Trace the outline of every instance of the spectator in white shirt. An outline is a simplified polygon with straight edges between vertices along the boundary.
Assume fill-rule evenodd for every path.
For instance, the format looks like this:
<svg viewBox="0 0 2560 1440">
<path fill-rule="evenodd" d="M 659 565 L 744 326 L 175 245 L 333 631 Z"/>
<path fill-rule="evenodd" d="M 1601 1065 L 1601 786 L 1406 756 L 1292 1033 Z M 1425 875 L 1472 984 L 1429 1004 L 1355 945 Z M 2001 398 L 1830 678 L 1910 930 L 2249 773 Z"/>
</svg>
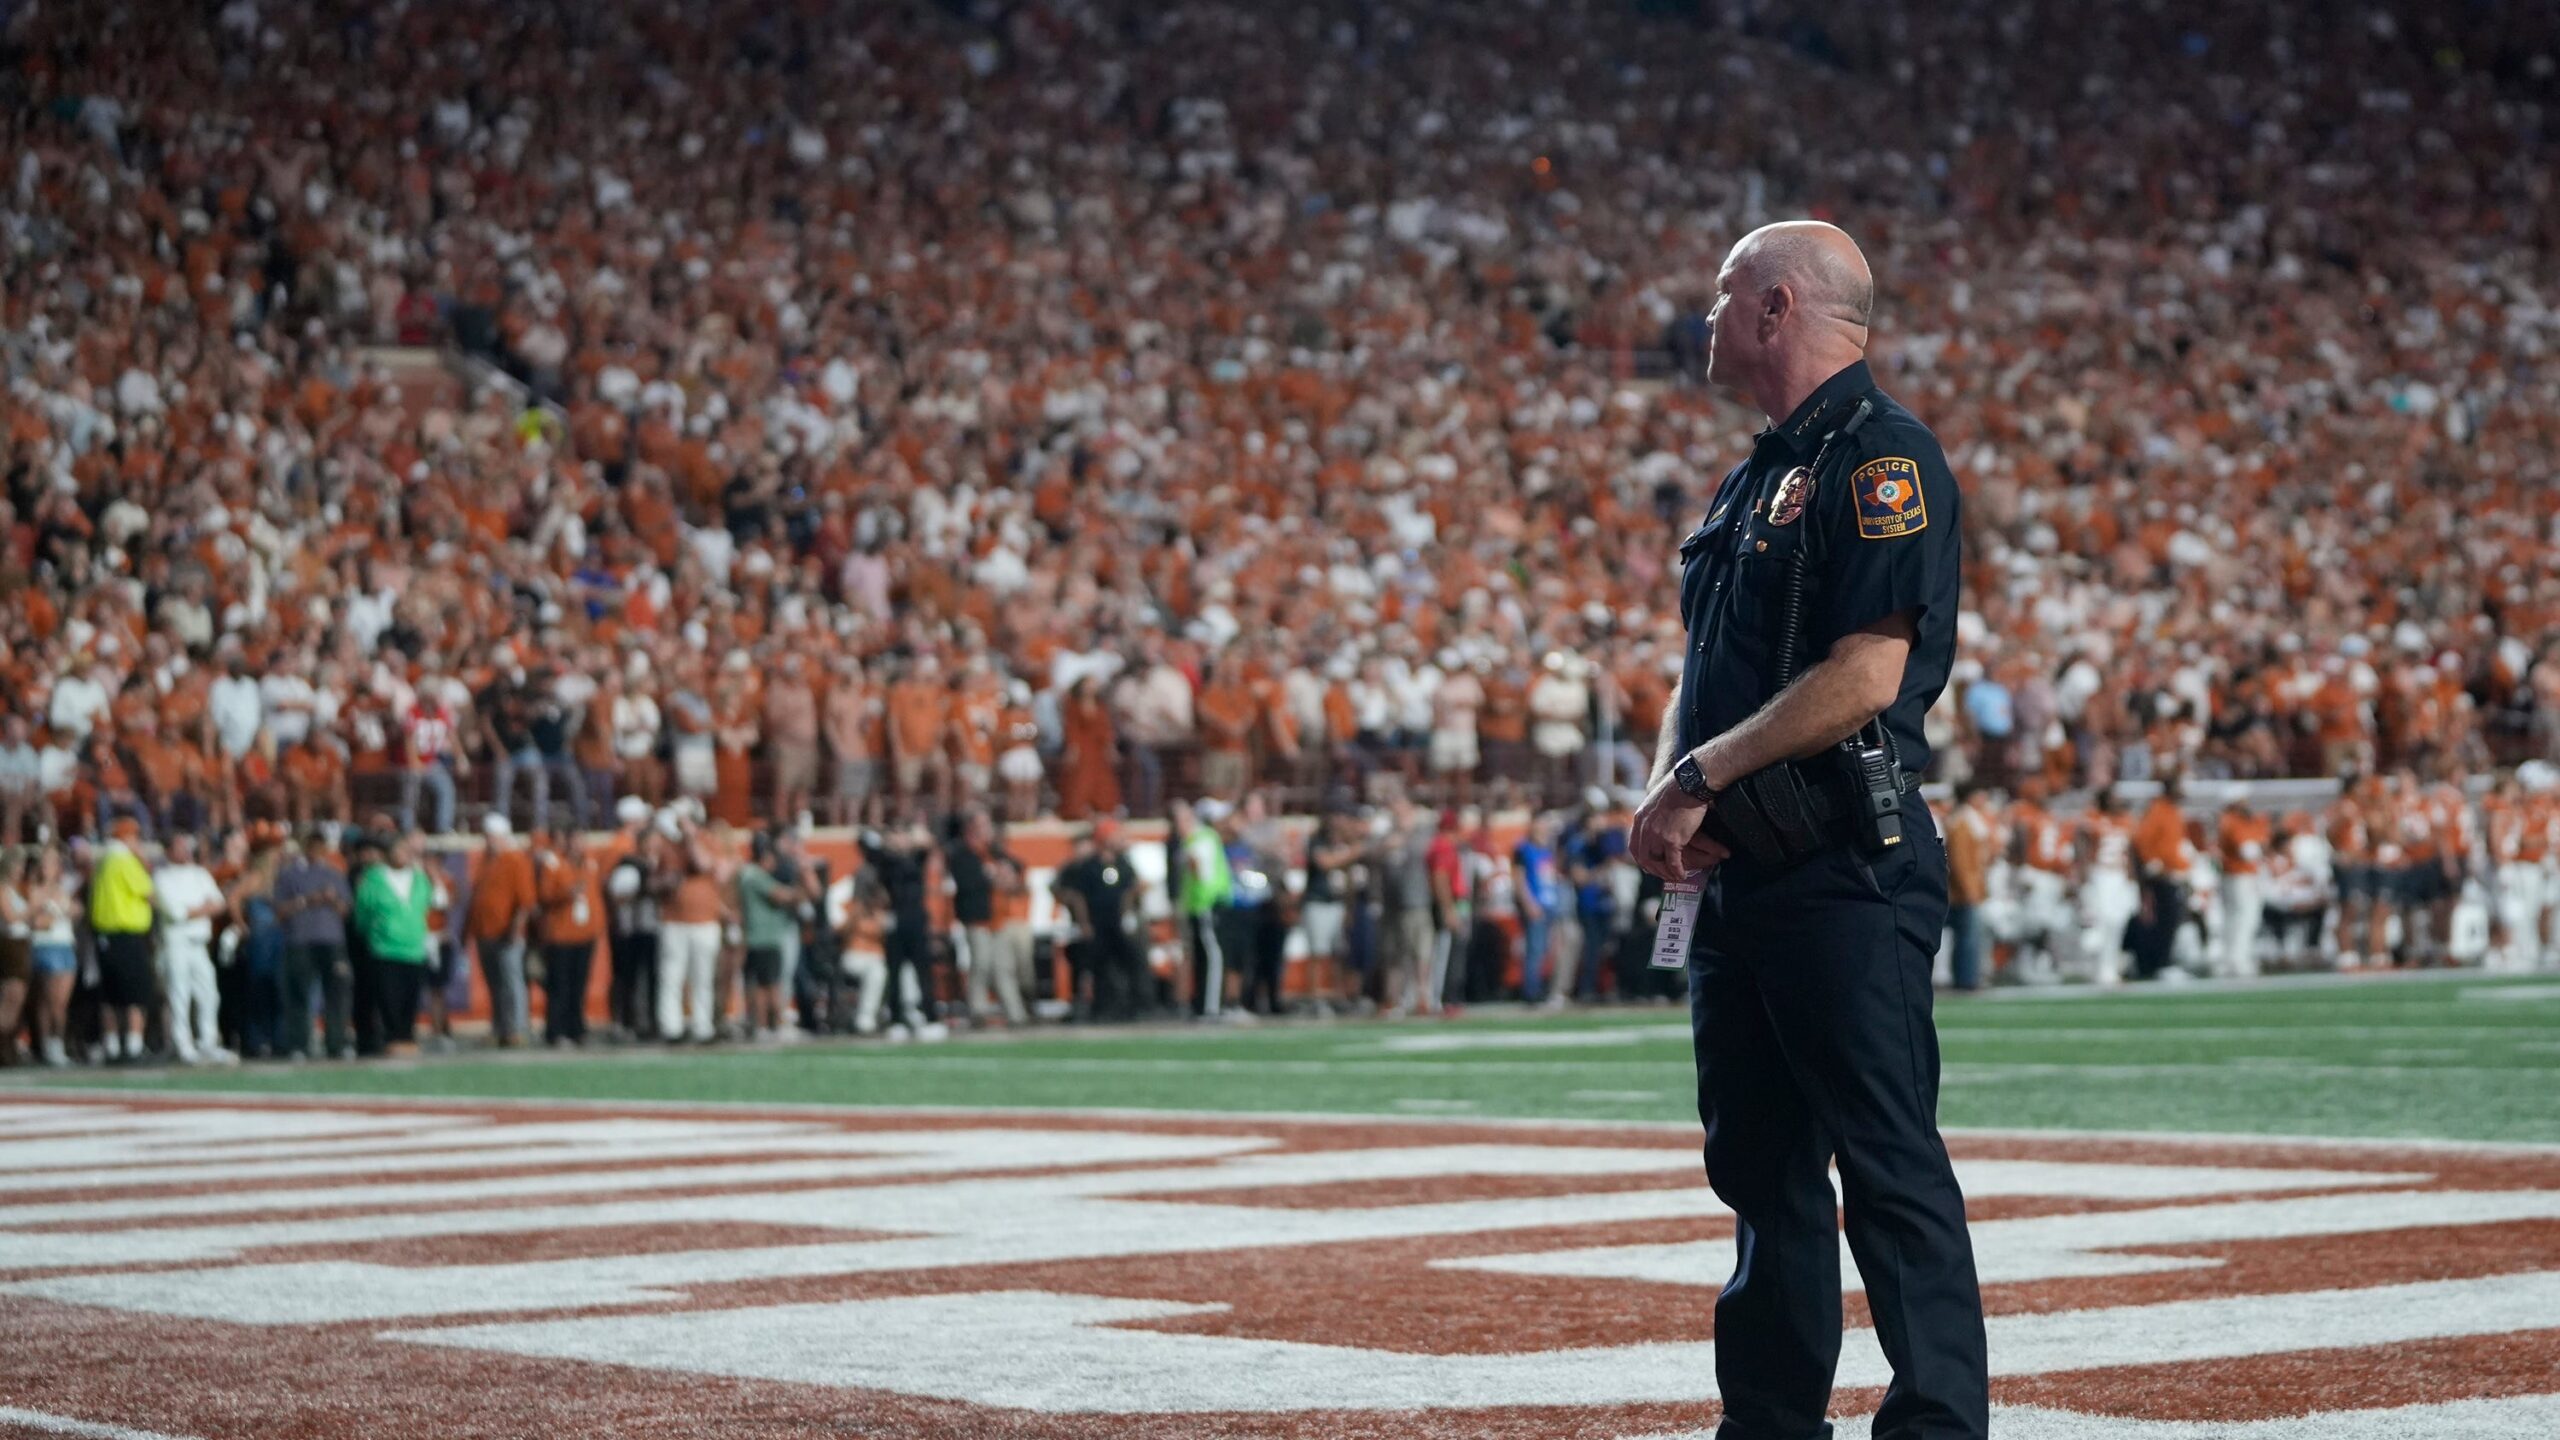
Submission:
<svg viewBox="0 0 2560 1440">
<path fill-rule="evenodd" d="M 1565 778 L 1575 756 L 1583 749 L 1590 710 L 1590 689 L 1578 672 L 1578 661 L 1558 650 L 1545 656 L 1543 671 L 1530 690 L 1529 705 L 1532 721 L 1531 743 L 1556 777 Z"/>
<path fill-rule="evenodd" d="M 114 673 L 102 659 L 81 670 L 68 671 L 54 682 L 46 720 L 57 741 L 76 747 L 87 740 L 99 716 L 108 710 L 113 692 Z"/>
<path fill-rule="evenodd" d="M 164 863 L 152 874 L 153 902 L 158 911 L 160 978 L 167 1003 L 170 1042 L 181 1064 L 226 1063 L 236 1058 L 220 1044 L 218 1016 L 219 999 L 212 953 L 213 919 L 224 910 L 224 897 L 212 874 L 196 862 L 194 836 L 182 831 L 171 835 Z"/>
<path fill-rule="evenodd" d="M 258 680 L 252 675 L 246 657 L 235 653 L 228 660 L 225 674 L 214 682 L 207 697 L 207 710 L 225 757 L 237 762 L 255 746 L 264 720 L 264 704 Z"/>
<path fill-rule="evenodd" d="M 1462 806 L 1472 798 L 1473 777 L 1480 760 L 1478 714 L 1486 697 L 1481 683 L 1452 650 L 1439 657 L 1441 678 L 1434 696 L 1429 758 L 1432 771 L 1453 783 L 1455 796 Z"/>
<path fill-rule="evenodd" d="M 312 730 L 318 699 L 310 674 L 311 664 L 308 654 L 296 654 L 284 660 L 275 671 L 257 682 L 265 723 L 275 743 L 281 748 L 301 742 Z"/>
</svg>

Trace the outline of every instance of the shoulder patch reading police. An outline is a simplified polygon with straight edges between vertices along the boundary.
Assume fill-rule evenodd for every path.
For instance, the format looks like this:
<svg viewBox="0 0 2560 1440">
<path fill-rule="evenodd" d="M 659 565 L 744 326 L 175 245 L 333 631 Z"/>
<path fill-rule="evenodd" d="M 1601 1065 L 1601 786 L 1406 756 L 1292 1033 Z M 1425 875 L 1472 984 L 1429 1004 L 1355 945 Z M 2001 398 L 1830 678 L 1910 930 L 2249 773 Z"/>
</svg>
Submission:
<svg viewBox="0 0 2560 1440">
<path fill-rule="evenodd" d="M 1851 477 L 1860 536 L 1866 539 L 1888 539 L 1911 535 L 1927 528 L 1928 520 L 1916 463 L 1905 457 L 1885 457 L 1865 463 Z"/>
</svg>

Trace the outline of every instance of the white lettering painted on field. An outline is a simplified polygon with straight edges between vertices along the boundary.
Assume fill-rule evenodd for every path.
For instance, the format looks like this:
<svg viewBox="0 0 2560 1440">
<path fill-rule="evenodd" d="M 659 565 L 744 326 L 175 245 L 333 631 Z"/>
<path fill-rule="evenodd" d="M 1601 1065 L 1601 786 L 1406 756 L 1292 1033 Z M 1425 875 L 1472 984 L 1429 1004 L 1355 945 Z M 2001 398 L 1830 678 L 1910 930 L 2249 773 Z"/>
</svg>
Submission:
<svg viewBox="0 0 2560 1440">
<path fill-rule="evenodd" d="M 890 1231 L 910 1238 L 658 1253 L 531 1263 L 426 1268 L 341 1262 L 41 1277 L 0 1286 L 2 1291 L 136 1312 L 259 1324 L 296 1324 L 658 1302 L 676 1287 L 1010 1263 L 1147 1256 L 1368 1241 L 1709 1215 L 1713 1202 L 1700 1190 L 1678 1189 L 1363 1209 L 1307 1210 L 1031 1196 L 1018 1188 L 920 1185 L 862 1191 L 862 1207 L 799 1211 L 790 1207 L 833 1204 L 846 1192 L 686 1199 L 640 1205 L 624 1217 L 627 1223 L 721 1220 L 783 1225 L 830 1217 L 838 1227 Z M 578 1224 L 581 1210 L 513 1213 Z M 375 1230 L 397 1229 L 400 1217 L 384 1217 Z M 124 1232 L 147 1246 L 152 1230 Z"/>
<path fill-rule="evenodd" d="M 657 1302 L 674 1288 L 788 1277 L 1176 1254 L 1723 1216 L 1703 1185 L 1371 1207 L 1309 1208 L 1178 1202 L 1156 1197 L 1348 1181 L 1512 1175 L 1674 1175 L 1696 1163 L 1688 1151 L 1671 1148 L 1473 1144 L 1234 1156 L 1214 1165 L 769 1192 L 743 1192 L 485 1209 L 425 1210 L 221 1225 L 0 1232 L 0 1269 L 33 1270 L 226 1261 L 262 1248 L 667 1224 L 790 1226 L 887 1232 L 895 1238 L 442 1268 L 428 1278 L 411 1266 L 250 1266 L 195 1272 L 115 1273 L 28 1279 L 0 1289 L 116 1308 L 265 1325 L 455 1314 L 457 1299 L 489 1313 L 554 1308 L 554 1293 L 575 1293 L 579 1305 Z M 2165 1199 L 2370 1183 L 2381 1177 L 2355 1172 L 1982 1160 L 1961 1169 L 1974 1195 L 2130 1195 Z"/>
<path fill-rule="evenodd" d="M 451 1211 L 434 1203 L 339 1218 L 310 1217 L 195 1227 L 0 1231 L 0 1271 L 229 1260 L 259 1248 L 677 1223 L 798 1225 L 824 1229 L 884 1229 L 966 1238 L 952 1217 L 983 1213 L 1012 1216 L 1086 1197 L 1177 1194 L 1328 1182 L 1484 1175 L 1608 1175 L 1684 1171 L 1696 1163 L 1686 1152 L 1671 1149 L 1528 1146 L 1437 1146 L 1235 1158 L 1222 1166 L 1175 1170 L 1123 1170 L 975 1182 L 927 1189 L 850 1187 L 770 1193 L 749 1192 L 597 1203 L 574 1197 L 554 1205 Z M 950 1169 L 1202 1159 L 1258 1148 L 1269 1141 L 1124 1133 L 963 1131 L 860 1137 L 866 1149 L 916 1148 L 957 1158 Z M 1699 1212 L 1696 1192 L 1678 1192 L 1649 1204 L 1646 1215 Z M 541 1176 L 555 1194 L 581 1177 Z M 880 1163 L 881 1175 L 919 1172 Z M 1187 1218 L 1203 1208 L 1183 1205 L 1176 1213 Z"/>
<path fill-rule="evenodd" d="M 584 1155 L 637 1146 L 696 1143 L 717 1138 L 839 1135 L 843 1132 L 807 1123 L 773 1122 L 743 1124 L 696 1120 L 615 1119 L 494 1125 L 423 1116 L 432 1123 L 405 1126 L 394 1121 L 365 1131 L 306 1137 L 266 1133 L 249 1124 L 206 1131 L 189 1127 L 178 1144 L 162 1136 L 105 1136 L 93 1144 L 84 1137 L 62 1137 L 19 1145 L 0 1143 L 0 1162 L 15 1171 L 115 1169 L 118 1181 L 169 1169 L 181 1183 L 200 1179 L 208 1166 L 234 1172 L 245 1162 L 282 1171 L 296 1161 L 323 1162 L 341 1169 L 367 1168 L 414 1156 L 445 1164 L 522 1163 L 516 1152 L 564 1151 Z"/>
<path fill-rule="evenodd" d="M 2128 1247 L 2186 1245 L 2560 1219 L 2560 1191 L 2438 1192 L 2406 1191 L 2331 1195 L 1975 1222 L 1970 1228 L 1981 1281 L 1990 1284 L 2105 1277 L 2218 1266 L 2218 1259 L 2134 1253 Z M 1451 1258 L 1433 1262 L 1445 1268 L 1568 1278 L 1603 1279 L 1720 1288 L 1735 1267 L 1733 1240 L 1721 1237 L 1691 1242 L 1597 1247 Z M 1840 1260 L 1845 1290 L 1862 1288 L 1844 1240 Z"/>
<path fill-rule="evenodd" d="M 17 1226 L 71 1222 L 92 1227 L 111 1221 L 346 1209 L 386 1211 L 429 1209 L 498 1199 L 552 1197 L 562 1201 L 602 1195 L 866 1179 L 983 1170 L 1024 1170 L 1215 1159 L 1265 1148 L 1274 1142 L 1256 1137 L 960 1128 L 948 1131 L 884 1132 L 842 1139 L 851 1157 L 697 1164 L 630 1169 L 585 1169 L 471 1179 L 158 1194 L 124 1200 L 12 1203 L 0 1197 L 0 1223 Z"/>
<path fill-rule="evenodd" d="M 330 1142 L 313 1153 L 332 1153 L 351 1145 L 415 1143 L 452 1145 L 456 1133 L 475 1126 L 483 1133 L 496 1133 L 474 1117 L 356 1112 L 191 1109 L 150 1112 L 95 1110 L 68 1113 L 56 1110 L 60 1124 L 25 1124 L 0 1134 L 0 1170 L 14 1186 L 28 1173 L 58 1166 L 92 1169 L 141 1163 L 180 1164 L 203 1160 L 271 1159 L 290 1156 L 304 1142 Z"/>
<path fill-rule="evenodd" d="M 1438 1355 L 1124 1328 L 1132 1323 L 1216 1313 L 1216 1306 L 1032 1291 L 1012 1291 L 586 1318 L 391 1333 L 387 1338 L 432 1345 L 684 1372 L 891 1391 L 908 1395 L 1057 1413 L 1279 1412 L 1692 1402 L 1714 1398 L 1712 1345 L 1705 1342 L 1575 1348 L 1486 1355 Z M 1989 1322 L 1992 1372 L 2002 1377 L 2397 1343 L 2548 1327 L 2560 1318 L 2560 1272 L 2287 1295 L 2232 1297 L 2061 1313 L 2000 1316 Z M 1890 1376 L 1872 1330 L 1848 1332 L 1837 1380 L 1842 1387 L 1882 1386 Z"/>
<path fill-rule="evenodd" d="M 464 1140 L 456 1136 L 420 1153 L 353 1152 L 283 1160 L 260 1158 L 180 1164 L 137 1164 L 115 1169 L 79 1166 L 0 1178 L 0 1197 L 111 1187 L 119 1189 L 424 1174 L 745 1155 L 877 1153 L 872 1137 L 811 1125 L 701 1122 L 695 1131 L 665 1131 L 660 1138 L 556 1132 L 546 1136 Z M 242 1148 L 243 1156 L 264 1154 Z M 509 1127 L 491 1127 L 490 1136 Z"/>
</svg>

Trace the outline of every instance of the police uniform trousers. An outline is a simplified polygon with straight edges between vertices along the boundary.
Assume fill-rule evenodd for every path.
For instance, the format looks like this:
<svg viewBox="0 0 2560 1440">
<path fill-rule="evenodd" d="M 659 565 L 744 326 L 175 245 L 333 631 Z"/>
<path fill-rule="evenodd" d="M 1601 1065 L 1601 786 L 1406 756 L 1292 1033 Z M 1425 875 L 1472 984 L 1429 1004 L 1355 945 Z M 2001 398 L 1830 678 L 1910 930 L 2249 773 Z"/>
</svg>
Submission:
<svg viewBox="0 0 2560 1440">
<path fill-rule="evenodd" d="M 1872 1431 L 1877 1440 L 1976 1440 L 1987 1433 L 1985 1337 L 1976 1273 L 1957 1183 L 1934 1120 L 1940 1065 L 1932 1019 L 1931 972 L 1948 909 L 1945 847 L 1915 794 L 1905 798 L 1906 840 L 1870 858 L 1840 844 L 1782 872 L 1730 860 L 1710 873 L 1688 966 L 1707 1177 L 1714 1192 L 1737 1216 L 1737 1264 L 1716 1305 L 1713 1346 L 1724 1415 L 1718 1440 L 1819 1440 L 1832 1434 L 1825 1417 L 1843 1334 L 1838 1225 L 1843 1221 L 1881 1347 L 1895 1372 Z M 1842 1200 L 1837 1220 L 1828 1172 L 1836 1159 Z"/>
</svg>

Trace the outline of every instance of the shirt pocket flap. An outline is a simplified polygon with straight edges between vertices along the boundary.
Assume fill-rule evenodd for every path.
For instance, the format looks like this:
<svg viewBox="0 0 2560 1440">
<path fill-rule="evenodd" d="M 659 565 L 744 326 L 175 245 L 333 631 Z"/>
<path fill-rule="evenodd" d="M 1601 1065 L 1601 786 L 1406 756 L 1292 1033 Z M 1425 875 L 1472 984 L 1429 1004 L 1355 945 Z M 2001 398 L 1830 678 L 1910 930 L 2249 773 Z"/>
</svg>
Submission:
<svg viewBox="0 0 2560 1440">
<path fill-rule="evenodd" d="M 1725 530 L 1737 505 L 1728 497 L 1711 510 L 1705 520 L 1682 540 L 1678 553 L 1684 565 L 1694 559 L 1710 540 Z"/>
</svg>

